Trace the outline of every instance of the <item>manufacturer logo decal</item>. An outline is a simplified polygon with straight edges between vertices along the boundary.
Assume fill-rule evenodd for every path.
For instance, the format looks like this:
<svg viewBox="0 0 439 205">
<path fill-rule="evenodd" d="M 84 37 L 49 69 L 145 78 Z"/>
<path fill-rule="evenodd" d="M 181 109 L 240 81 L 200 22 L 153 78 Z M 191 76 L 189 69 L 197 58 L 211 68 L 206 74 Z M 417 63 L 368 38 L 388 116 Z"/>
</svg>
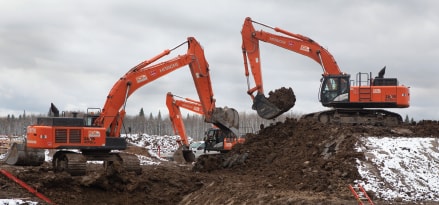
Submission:
<svg viewBox="0 0 439 205">
<path fill-rule="evenodd" d="M 100 134 L 100 132 L 95 130 L 90 130 L 92 131 L 88 131 L 88 136 L 89 138 L 94 137 L 101 137 Z"/>
<path fill-rule="evenodd" d="M 307 52 L 310 52 L 310 48 L 308 46 L 302 45 L 300 46 L 300 50 Z"/>
<path fill-rule="evenodd" d="M 145 75 L 141 75 L 137 77 L 136 78 L 136 82 L 138 83 L 148 80 L 147 76 Z"/>
</svg>

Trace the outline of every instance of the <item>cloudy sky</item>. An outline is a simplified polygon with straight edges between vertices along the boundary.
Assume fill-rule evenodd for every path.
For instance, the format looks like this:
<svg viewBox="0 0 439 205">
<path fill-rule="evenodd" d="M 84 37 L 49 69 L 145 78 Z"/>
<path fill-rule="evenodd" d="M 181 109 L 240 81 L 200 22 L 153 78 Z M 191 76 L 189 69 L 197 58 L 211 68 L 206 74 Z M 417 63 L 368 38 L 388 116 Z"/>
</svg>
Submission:
<svg viewBox="0 0 439 205">
<path fill-rule="evenodd" d="M 386 77 L 398 77 L 400 83 L 411 87 L 411 107 L 406 109 L 390 109 L 404 116 L 408 115 L 416 120 L 427 119 L 439 120 L 439 62 L 439 2 L 434 0 L 406 1 L 362 1 L 340 0 L 292 1 L 288 0 L 268 1 L 264 0 L 238 1 L 231 0 L 213 1 L 194 0 L 184 1 L 163 0 L 159 1 L 117 1 L 113 0 L 91 1 L 58 1 L 42 0 L 37 2 L 24 0 L 16 1 L 0 0 L 0 115 L 31 113 L 38 114 L 47 112 L 52 101 L 61 111 L 74 110 L 84 111 L 90 107 L 102 107 L 113 84 L 133 66 L 185 41 L 188 36 L 193 36 L 202 44 L 210 67 L 215 97 L 219 107 L 232 107 L 241 112 L 251 112 L 251 98 L 246 94 L 247 83 L 244 73 L 240 33 L 245 17 L 249 16 L 256 21 L 310 37 L 329 50 L 337 61 L 341 70 L 354 76 L 359 72 L 371 72 L 374 77 L 383 66 L 387 66 Z M 297 97 L 296 105 L 292 111 L 301 114 L 326 109 L 318 101 L 319 83 L 322 71 L 319 65 L 307 57 L 261 42 L 261 57 L 265 92 L 282 87 L 292 87 Z M 197 98 L 188 66 L 186 66 L 141 88 L 127 100 L 127 115 L 137 115 L 142 107 L 146 113 L 167 113 L 165 102 L 166 93 L 171 92 L 182 97 Z M 186 52 L 186 45 L 172 52 L 164 61 Z M 274 31 L 256 26 L 258 30 Z"/>
</svg>

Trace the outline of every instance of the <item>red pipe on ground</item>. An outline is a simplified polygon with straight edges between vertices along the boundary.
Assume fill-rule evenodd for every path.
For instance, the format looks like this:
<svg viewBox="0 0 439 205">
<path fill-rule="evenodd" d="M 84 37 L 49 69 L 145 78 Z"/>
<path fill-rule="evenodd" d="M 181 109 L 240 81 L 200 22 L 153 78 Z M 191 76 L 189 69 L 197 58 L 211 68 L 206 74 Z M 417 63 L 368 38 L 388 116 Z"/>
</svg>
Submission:
<svg viewBox="0 0 439 205">
<path fill-rule="evenodd" d="M 50 204 L 54 204 L 52 201 L 27 184 L 19 179 L 9 172 L 5 170 L 1 169 L 0 168 L 0 173 L 1 173 L 24 188 L 28 190 L 28 191 L 41 199 L 46 202 Z"/>
</svg>

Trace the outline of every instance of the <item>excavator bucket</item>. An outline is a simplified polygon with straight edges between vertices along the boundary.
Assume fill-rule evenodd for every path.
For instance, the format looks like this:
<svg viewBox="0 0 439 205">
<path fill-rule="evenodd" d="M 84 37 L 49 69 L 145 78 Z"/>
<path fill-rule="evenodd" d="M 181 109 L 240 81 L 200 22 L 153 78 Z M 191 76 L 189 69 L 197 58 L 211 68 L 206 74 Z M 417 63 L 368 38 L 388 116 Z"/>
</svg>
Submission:
<svg viewBox="0 0 439 205">
<path fill-rule="evenodd" d="M 190 148 L 184 145 L 182 145 L 174 152 L 173 157 L 174 161 L 175 161 L 178 163 L 190 162 L 194 162 L 195 160 L 195 154 L 189 149 Z"/>
<path fill-rule="evenodd" d="M 32 166 L 38 166 L 44 163 L 45 157 L 45 151 L 42 149 L 38 149 L 28 148 L 25 143 L 13 143 L 10 148 L 6 154 L 6 157 L 2 160 L 7 164 L 11 165 Z"/>
<path fill-rule="evenodd" d="M 182 150 L 183 154 L 183 158 L 184 158 L 186 162 L 195 162 L 195 155 L 192 150 Z"/>
<path fill-rule="evenodd" d="M 262 94 L 257 94 L 254 99 L 252 109 L 256 110 L 259 116 L 265 119 L 273 119 L 294 107 L 296 99 L 292 88 L 288 89 L 284 87 L 276 90 L 269 93 L 269 97 L 267 98 Z"/>
<path fill-rule="evenodd" d="M 230 129 L 237 137 L 239 134 L 239 115 L 237 111 L 235 109 L 226 107 L 222 108 L 218 107 L 214 109 L 211 119 L 210 123 L 212 123 L 221 128 L 225 128 Z"/>
</svg>

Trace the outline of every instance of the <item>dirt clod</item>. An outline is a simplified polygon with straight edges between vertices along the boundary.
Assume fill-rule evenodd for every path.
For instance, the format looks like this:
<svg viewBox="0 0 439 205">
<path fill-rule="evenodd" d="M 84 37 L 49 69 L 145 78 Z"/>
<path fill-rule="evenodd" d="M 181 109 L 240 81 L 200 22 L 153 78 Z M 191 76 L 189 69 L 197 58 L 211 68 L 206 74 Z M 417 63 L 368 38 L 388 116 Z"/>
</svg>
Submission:
<svg viewBox="0 0 439 205">
<path fill-rule="evenodd" d="M 274 90 L 276 91 L 271 91 L 267 94 L 269 95 L 268 100 L 270 102 L 273 104 L 283 112 L 285 112 L 287 111 L 295 105 L 296 99 L 295 95 L 292 89 L 293 88 L 288 88 L 282 87 L 278 89 Z"/>
</svg>

